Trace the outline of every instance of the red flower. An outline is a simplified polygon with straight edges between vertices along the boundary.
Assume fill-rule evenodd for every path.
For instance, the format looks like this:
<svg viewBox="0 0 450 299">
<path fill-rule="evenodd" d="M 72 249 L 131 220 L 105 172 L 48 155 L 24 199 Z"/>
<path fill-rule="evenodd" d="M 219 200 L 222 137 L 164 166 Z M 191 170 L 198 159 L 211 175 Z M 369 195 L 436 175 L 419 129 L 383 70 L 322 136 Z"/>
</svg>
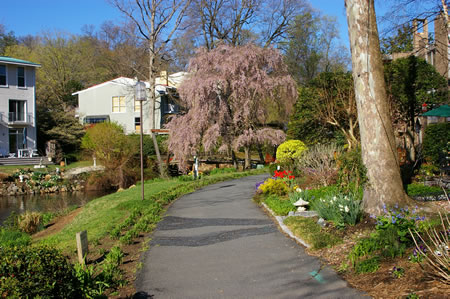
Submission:
<svg viewBox="0 0 450 299">
<path fill-rule="evenodd" d="M 292 175 L 292 177 L 290 174 L 289 179 L 291 180 L 295 178 L 296 177 Z"/>
</svg>

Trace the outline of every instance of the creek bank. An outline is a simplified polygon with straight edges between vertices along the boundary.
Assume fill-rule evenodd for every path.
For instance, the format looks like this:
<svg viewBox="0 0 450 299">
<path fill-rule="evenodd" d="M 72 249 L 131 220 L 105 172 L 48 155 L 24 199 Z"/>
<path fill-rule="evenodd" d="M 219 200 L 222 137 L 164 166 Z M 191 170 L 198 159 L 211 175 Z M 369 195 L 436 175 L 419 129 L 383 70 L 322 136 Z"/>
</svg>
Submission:
<svg viewBox="0 0 450 299">
<path fill-rule="evenodd" d="M 66 171 L 57 169 L 53 171 L 43 171 L 28 169 L 19 169 L 10 176 L 3 175 L 0 184 L 0 196 L 12 196 L 32 194 L 43 194 L 65 192 L 85 191 L 86 187 L 86 183 L 89 175 L 94 172 L 100 172 L 104 170 L 104 168 L 100 166 L 94 167 L 86 167 L 76 168 Z"/>
</svg>

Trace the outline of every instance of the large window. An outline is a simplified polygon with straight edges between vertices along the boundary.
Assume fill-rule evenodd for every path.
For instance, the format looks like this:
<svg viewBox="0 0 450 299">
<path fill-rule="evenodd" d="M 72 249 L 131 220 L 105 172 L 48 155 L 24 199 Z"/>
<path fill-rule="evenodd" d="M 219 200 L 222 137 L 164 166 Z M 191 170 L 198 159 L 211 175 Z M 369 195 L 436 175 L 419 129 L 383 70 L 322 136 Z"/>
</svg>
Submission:
<svg viewBox="0 0 450 299">
<path fill-rule="evenodd" d="M 141 106 L 141 101 L 135 100 L 134 103 L 134 111 L 136 112 L 140 112 Z"/>
<path fill-rule="evenodd" d="M 9 129 L 9 152 L 12 153 L 17 153 L 18 149 L 23 149 L 27 148 L 26 128 L 18 128 L 16 129 Z"/>
<path fill-rule="evenodd" d="M 109 121 L 109 116 L 107 115 L 96 115 L 94 116 L 86 116 L 83 120 L 84 124 L 93 124 L 105 122 Z"/>
<path fill-rule="evenodd" d="M 115 96 L 117 97 L 112 97 L 112 112 L 124 112 L 126 111 L 125 98 L 124 96 Z"/>
<path fill-rule="evenodd" d="M 18 87 L 25 87 L 25 68 L 23 67 L 18 67 L 17 70 L 17 81 Z"/>
<path fill-rule="evenodd" d="M 5 86 L 9 85 L 7 83 L 7 69 L 6 65 L 0 65 L 0 86 Z"/>
<path fill-rule="evenodd" d="M 26 121 L 26 101 L 20 100 L 9 100 L 9 120 L 10 122 L 21 121 L 21 122 Z"/>
</svg>

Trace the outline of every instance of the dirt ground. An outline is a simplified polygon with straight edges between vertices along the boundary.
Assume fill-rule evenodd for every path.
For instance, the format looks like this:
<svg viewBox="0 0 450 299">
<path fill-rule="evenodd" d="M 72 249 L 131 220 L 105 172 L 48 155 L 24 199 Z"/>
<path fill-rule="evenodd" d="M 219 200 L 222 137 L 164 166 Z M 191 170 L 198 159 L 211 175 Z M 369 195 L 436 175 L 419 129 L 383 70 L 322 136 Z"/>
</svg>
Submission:
<svg viewBox="0 0 450 299">
<path fill-rule="evenodd" d="M 68 214 L 57 218 L 53 220 L 46 226 L 45 230 L 36 233 L 32 235 L 32 240 L 37 240 L 56 233 L 60 231 L 69 223 L 71 223 L 74 218 L 81 212 L 82 208 L 77 208 Z"/>
<path fill-rule="evenodd" d="M 375 225 L 374 220 L 368 217 L 361 222 L 361 223 L 342 232 L 334 231 L 339 234 L 344 238 L 344 242 L 332 248 L 326 248 L 315 251 L 308 250 L 308 254 L 319 257 L 325 263 L 331 266 L 353 287 L 366 292 L 375 298 L 405 298 L 410 294 L 415 293 L 421 298 L 450 298 L 450 286 L 438 281 L 426 273 L 419 263 L 411 263 L 408 258 L 413 249 L 408 250 L 403 257 L 399 257 L 394 259 L 382 259 L 380 262 L 380 268 L 375 273 L 357 274 L 350 270 L 345 270 L 342 263 L 348 260 L 348 255 L 351 249 L 356 243 L 359 238 L 368 236 L 370 231 Z M 434 202 L 425 204 L 434 208 L 449 208 L 450 204 L 446 202 Z M 403 268 L 405 271 L 403 276 L 399 278 L 394 277 L 392 273 L 394 267 Z"/>
</svg>

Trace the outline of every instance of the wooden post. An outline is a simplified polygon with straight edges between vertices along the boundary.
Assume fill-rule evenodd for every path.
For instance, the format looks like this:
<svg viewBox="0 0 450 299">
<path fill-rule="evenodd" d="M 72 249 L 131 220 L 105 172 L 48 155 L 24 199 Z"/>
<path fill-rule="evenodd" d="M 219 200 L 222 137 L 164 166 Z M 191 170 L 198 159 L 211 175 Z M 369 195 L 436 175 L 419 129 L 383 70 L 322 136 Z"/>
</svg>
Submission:
<svg viewBox="0 0 450 299">
<path fill-rule="evenodd" d="M 87 232 L 86 230 L 81 232 L 76 233 L 76 238 L 78 255 L 78 259 L 81 264 L 85 264 L 86 260 L 85 259 L 87 255 L 88 251 L 88 245 Z"/>
</svg>

